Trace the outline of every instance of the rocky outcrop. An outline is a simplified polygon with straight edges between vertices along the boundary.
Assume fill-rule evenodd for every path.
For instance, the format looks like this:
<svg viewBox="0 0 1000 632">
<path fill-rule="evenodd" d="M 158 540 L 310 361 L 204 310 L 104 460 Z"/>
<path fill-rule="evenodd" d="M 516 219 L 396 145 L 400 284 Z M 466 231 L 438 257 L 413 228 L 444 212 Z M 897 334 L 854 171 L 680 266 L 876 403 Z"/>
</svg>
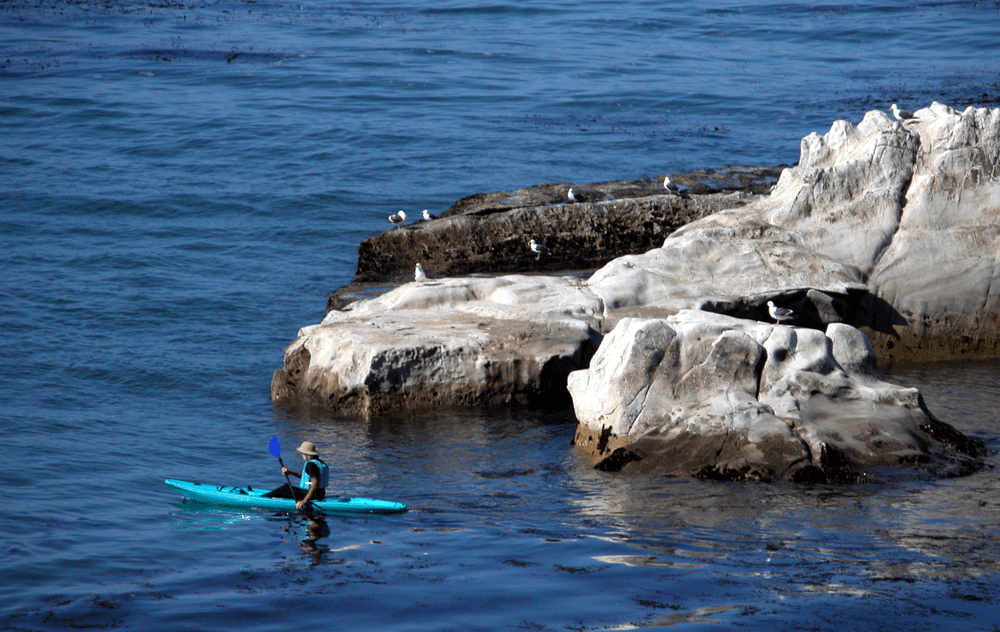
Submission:
<svg viewBox="0 0 1000 632">
<path fill-rule="evenodd" d="M 747 321 L 701 311 L 684 310 L 666 319 L 623 319 L 603 341 L 589 368 L 570 374 L 568 384 L 579 424 L 574 443 L 597 459 L 600 470 L 641 469 L 667 474 L 730 480 L 764 480 L 787 479 L 812 482 L 860 482 L 868 479 L 876 467 L 907 466 L 941 475 L 966 473 L 975 469 L 982 448 L 929 414 L 918 391 L 882 382 L 874 371 L 876 359 L 863 334 L 849 325 L 833 323 L 824 331 Z"/>
<path fill-rule="evenodd" d="M 580 424 L 577 443 L 601 458 L 601 467 L 613 469 L 640 459 L 659 471 L 727 478 L 853 480 L 872 467 L 913 463 L 942 471 L 967 472 L 970 462 L 954 455 L 976 456 L 982 448 L 933 418 L 918 395 L 884 385 L 872 393 L 872 372 L 843 371 L 837 356 L 824 357 L 820 350 L 851 347 L 831 334 L 851 324 L 861 328 L 876 343 L 870 359 L 948 358 L 972 352 L 995 355 L 1000 345 L 996 291 L 1000 245 L 996 220 L 1000 210 L 1000 110 L 967 109 L 962 114 L 936 103 L 902 124 L 879 112 L 870 112 L 857 127 L 838 121 L 824 137 L 814 134 L 803 139 L 800 164 L 784 172 L 770 197 L 696 221 L 674 232 L 658 250 L 613 261 L 592 276 L 589 286 L 605 302 L 605 328 L 621 319 L 622 334 L 607 339 L 609 357 L 636 356 L 621 376 L 602 369 L 603 345 L 588 370 L 571 375 L 570 388 Z M 787 306 L 795 294 L 796 324 L 825 329 L 826 335 L 798 327 L 788 343 L 775 344 L 774 332 L 706 333 L 704 320 L 661 320 L 686 308 L 762 318 L 764 296 Z M 624 342 L 633 328 L 657 332 L 656 350 L 642 354 L 650 334 L 639 343 Z M 813 369 L 787 371 L 778 358 L 815 358 Z M 705 381 L 705 376 L 725 376 L 692 398 L 691 380 Z M 691 328 L 715 342 L 709 354 L 699 336 L 694 344 L 682 334 Z M 852 327 L 855 351 L 868 340 Z M 644 395 L 625 406 L 617 393 Z M 774 383 L 781 384 L 784 401 L 774 402 Z M 645 385 L 634 371 L 654 374 Z"/>
<path fill-rule="evenodd" d="M 970 108 L 960 113 L 937 103 L 916 113 L 918 117 L 905 128 L 919 140 L 919 150 L 914 160 L 913 175 L 905 191 L 905 203 L 895 232 L 878 257 L 867 282 L 873 294 L 892 308 L 873 315 L 870 336 L 886 357 L 933 359 L 979 355 L 996 356 L 1000 351 L 1000 209 L 1000 109 L 989 110 Z"/>
<path fill-rule="evenodd" d="M 356 302 L 344 310 L 329 312 L 322 323 L 301 329 L 297 339 L 286 349 L 284 366 L 272 376 L 272 399 L 276 402 L 305 402 L 339 410 L 370 414 L 403 408 L 442 405 L 487 406 L 514 404 L 565 407 L 570 404 L 565 385 L 567 373 L 585 366 L 599 343 L 602 304 L 579 280 L 571 277 L 509 276 L 495 278 L 455 278 L 405 284 L 375 299 Z"/>
<path fill-rule="evenodd" d="M 659 249 L 610 262 L 592 276 L 590 286 L 607 302 L 609 320 L 632 315 L 665 315 L 690 306 L 741 316 L 746 304 L 759 304 L 761 296 L 819 290 L 838 299 L 846 310 L 839 318 L 862 329 L 884 360 L 940 359 L 1000 353 L 1000 306 L 997 302 L 1000 246 L 1000 111 L 970 108 L 960 113 L 935 103 L 902 124 L 877 111 L 868 113 L 857 127 L 839 120 L 826 135 L 811 134 L 802 141 L 800 164 L 783 172 L 772 194 L 739 209 L 727 210 L 691 223 L 674 232 Z"/>
<path fill-rule="evenodd" d="M 826 136 L 810 135 L 803 140 L 800 165 L 784 172 L 771 198 L 757 206 L 764 220 L 800 235 L 806 247 L 860 269 L 872 296 L 857 322 L 884 360 L 944 359 L 970 355 L 996 355 L 1000 350 L 997 294 L 1000 241 L 1000 110 L 968 108 L 962 113 L 937 103 L 916 112 L 916 117 L 900 124 L 881 112 L 870 112 L 857 127 L 838 121 Z"/>
<path fill-rule="evenodd" d="M 581 423 L 577 443 L 600 459 L 601 468 L 640 467 L 708 477 L 845 481 L 862 479 L 871 468 L 905 464 L 942 473 L 967 471 L 979 447 L 930 415 L 917 392 L 879 382 L 872 371 L 875 358 L 943 357 L 1000 351 L 996 279 L 1000 265 L 1000 110 L 954 111 L 936 103 L 902 124 L 874 111 L 856 126 L 838 121 L 827 134 L 806 136 L 799 165 L 784 170 L 771 195 L 699 194 L 643 196 L 629 200 L 581 187 L 577 203 L 524 205 L 529 193 L 516 194 L 509 209 L 494 196 L 462 201 L 455 215 L 385 232 L 374 260 L 391 260 L 381 278 L 412 274 L 414 252 L 420 252 L 431 281 L 404 285 L 377 298 L 335 303 L 321 324 L 302 329 L 273 378 L 272 397 L 277 401 L 307 401 L 369 413 L 414 405 L 568 404 L 570 396 Z M 496 269 L 492 261 L 545 269 L 587 267 L 585 255 L 564 255 L 600 246 L 605 255 L 626 244 L 646 251 L 616 257 L 586 280 L 570 276 L 510 276 L 491 278 L 441 278 L 444 272 Z M 668 214 L 686 205 L 708 212 L 723 203 L 731 207 L 687 223 L 650 250 L 631 224 L 649 222 L 642 235 L 665 236 Z M 767 302 L 795 310 L 791 322 L 775 327 Z M 555 250 L 550 258 L 527 249 L 532 236 Z M 461 241 L 461 256 L 446 252 Z"/>
</svg>

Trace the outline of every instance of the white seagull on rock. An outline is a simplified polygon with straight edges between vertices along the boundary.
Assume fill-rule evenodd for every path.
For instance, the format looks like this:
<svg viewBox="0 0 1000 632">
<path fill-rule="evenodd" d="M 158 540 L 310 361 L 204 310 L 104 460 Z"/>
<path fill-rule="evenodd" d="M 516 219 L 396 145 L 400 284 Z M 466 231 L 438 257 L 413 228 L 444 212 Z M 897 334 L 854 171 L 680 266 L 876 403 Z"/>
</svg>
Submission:
<svg viewBox="0 0 1000 632">
<path fill-rule="evenodd" d="M 577 199 L 574 193 L 572 188 L 570 188 L 567 193 L 567 198 L 570 204 L 571 203 L 576 203 Z"/>
<path fill-rule="evenodd" d="M 793 310 L 788 308 L 778 307 L 774 305 L 773 301 L 768 301 L 767 303 L 770 316 L 777 322 L 787 321 L 793 319 Z"/>
<path fill-rule="evenodd" d="M 406 220 L 406 216 L 405 211 L 401 210 L 396 213 L 391 215 L 388 217 L 389 221 L 393 224 L 400 224 Z"/>
<path fill-rule="evenodd" d="M 422 212 L 422 217 L 424 220 L 429 221 L 436 218 L 437 217 L 431 214 L 430 214 L 428 210 L 424 209 Z"/>
<path fill-rule="evenodd" d="M 665 176 L 664 180 L 663 185 L 667 191 L 673 194 L 680 195 L 680 189 L 678 185 L 670 180 L 669 176 Z"/>
<path fill-rule="evenodd" d="M 550 255 L 552 254 L 550 249 L 544 245 L 536 242 L 537 241 L 531 238 L 530 244 L 530 248 L 533 252 L 537 254 L 539 259 L 543 255 Z"/>
<path fill-rule="evenodd" d="M 893 115 L 898 121 L 903 122 L 912 119 L 916 119 L 914 113 L 907 111 L 900 110 L 897 106 L 897 104 L 893 103 L 890 108 Z"/>
<path fill-rule="evenodd" d="M 423 269 L 421 264 L 417 263 L 415 267 L 415 281 L 422 284 L 427 278 L 426 274 Z"/>
</svg>

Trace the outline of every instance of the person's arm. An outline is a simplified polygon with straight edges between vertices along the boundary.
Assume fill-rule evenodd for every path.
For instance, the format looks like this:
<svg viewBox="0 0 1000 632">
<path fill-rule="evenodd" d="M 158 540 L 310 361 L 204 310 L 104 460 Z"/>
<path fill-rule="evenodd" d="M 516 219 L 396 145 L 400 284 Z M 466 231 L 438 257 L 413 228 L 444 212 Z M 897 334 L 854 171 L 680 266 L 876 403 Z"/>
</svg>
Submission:
<svg viewBox="0 0 1000 632">
<path fill-rule="evenodd" d="M 300 478 L 302 477 L 302 472 L 296 472 L 291 470 L 286 467 L 282 466 L 282 474 L 285 475 L 291 475 Z"/>
<path fill-rule="evenodd" d="M 296 501 L 296 508 L 300 509 L 310 501 L 314 494 L 314 492 L 317 487 L 318 479 L 315 477 L 310 477 L 310 486 L 302 500 Z"/>
</svg>

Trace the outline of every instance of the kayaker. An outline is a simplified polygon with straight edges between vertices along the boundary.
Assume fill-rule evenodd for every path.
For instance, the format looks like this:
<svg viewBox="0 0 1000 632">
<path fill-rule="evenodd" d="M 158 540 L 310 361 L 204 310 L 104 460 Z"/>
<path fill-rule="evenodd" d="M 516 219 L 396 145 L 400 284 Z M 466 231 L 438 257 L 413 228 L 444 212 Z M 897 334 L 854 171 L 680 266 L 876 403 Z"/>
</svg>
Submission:
<svg viewBox="0 0 1000 632">
<path fill-rule="evenodd" d="M 320 458 L 313 442 L 304 441 L 295 451 L 299 452 L 305 462 L 302 472 L 295 472 L 282 465 L 282 474 L 286 476 L 291 475 L 300 478 L 299 488 L 292 488 L 288 483 L 264 495 L 267 497 L 276 498 L 296 498 L 296 508 L 300 509 L 311 501 L 321 501 L 325 499 L 325 490 L 329 480 L 329 466 Z"/>
</svg>

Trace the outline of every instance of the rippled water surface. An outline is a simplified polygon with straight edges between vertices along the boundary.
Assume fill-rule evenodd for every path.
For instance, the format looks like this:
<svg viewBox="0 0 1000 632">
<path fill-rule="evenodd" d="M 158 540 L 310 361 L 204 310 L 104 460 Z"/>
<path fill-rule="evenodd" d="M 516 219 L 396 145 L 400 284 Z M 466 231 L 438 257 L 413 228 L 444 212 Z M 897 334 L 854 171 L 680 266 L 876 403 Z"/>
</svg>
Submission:
<svg viewBox="0 0 1000 632">
<path fill-rule="evenodd" d="M 587 183 L 735 164 L 794 164 L 801 137 L 896 102 L 909 110 L 940 101 L 956 107 L 1000 105 L 1000 10 L 995 2 L 883 3 L 423 2 L 82 2 L 6 0 L 0 3 L 0 434 L 6 449 L 0 480 L 8 494 L 0 514 L 0 629 L 279 630 L 584 630 L 654 628 L 993 630 L 999 626 L 997 462 L 968 479 L 893 482 L 848 488 L 734 484 L 595 473 L 570 447 L 574 422 L 569 413 L 445 411 L 365 421 L 271 407 L 269 378 L 299 327 L 319 321 L 327 294 L 352 278 L 359 241 L 387 227 L 386 216 L 400 209 L 441 211 L 462 196 L 549 182 Z M 282 481 L 267 441 L 277 434 L 288 452 L 302 439 L 315 440 L 333 466 L 338 492 L 404 501 L 412 510 L 398 517 L 321 518 L 223 510 L 183 501 L 161 483 L 164 478 L 268 486 Z M 1000 363 L 972 362 L 896 368 L 890 379 L 920 389 L 939 417 L 997 447 Z"/>
</svg>

